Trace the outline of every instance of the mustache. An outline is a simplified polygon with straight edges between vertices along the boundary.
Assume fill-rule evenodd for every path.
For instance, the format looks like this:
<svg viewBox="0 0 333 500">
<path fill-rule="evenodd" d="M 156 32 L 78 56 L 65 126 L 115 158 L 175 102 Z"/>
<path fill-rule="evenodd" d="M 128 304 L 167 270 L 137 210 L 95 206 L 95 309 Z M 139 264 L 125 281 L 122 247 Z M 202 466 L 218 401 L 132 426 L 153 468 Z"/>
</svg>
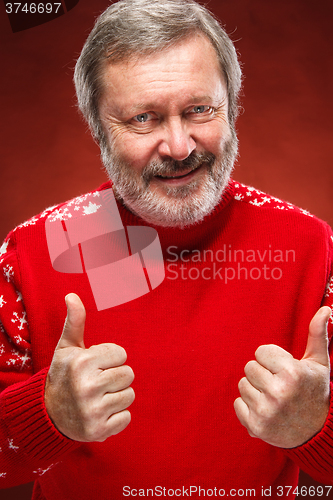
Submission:
<svg viewBox="0 0 333 500">
<path fill-rule="evenodd" d="M 172 176 L 173 174 L 180 173 L 190 170 L 194 170 L 198 168 L 201 164 L 206 163 L 208 167 L 212 167 L 217 157 L 213 154 L 208 152 L 198 153 L 194 151 L 188 157 L 181 161 L 170 159 L 165 160 L 161 162 L 155 161 L 145 166 L 142 172 L 142 177 L 143 181 L 147 184 L 156 176 Z"/>
</svg>

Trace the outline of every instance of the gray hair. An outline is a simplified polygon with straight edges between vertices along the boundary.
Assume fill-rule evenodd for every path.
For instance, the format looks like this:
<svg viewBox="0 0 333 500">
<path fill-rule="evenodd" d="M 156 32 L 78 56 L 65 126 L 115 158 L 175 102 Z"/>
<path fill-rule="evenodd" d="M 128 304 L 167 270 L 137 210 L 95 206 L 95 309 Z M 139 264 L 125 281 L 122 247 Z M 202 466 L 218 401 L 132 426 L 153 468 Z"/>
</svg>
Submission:
<svg viewBox="0 0 333 500">
<path fill-rule="evenodd" d="M 203 34 L 209 39 L 216 51 L 227 86 L 228 92 L 229 114 L 229 123 L 233 128 L 238 112 L 238 96 L 241 86 L 241 71 L 234 45 L 220 24 L 207 9 L 193 0 L 120 0 L 108 7 L 99 17 L 86 41 L 75 67 L 74 78 L 79 108 L 89 125 L 93 135 L 101 147 L 106 146 L 105 137 L 100 120 L 98 107 L 103 88 L 102 83 L 102 76 L 105 63 L 114 63 L 128 59 L 134 55 L 148 55 L 172 46 L 184 39 L 199 33 Z"/>
</svg>

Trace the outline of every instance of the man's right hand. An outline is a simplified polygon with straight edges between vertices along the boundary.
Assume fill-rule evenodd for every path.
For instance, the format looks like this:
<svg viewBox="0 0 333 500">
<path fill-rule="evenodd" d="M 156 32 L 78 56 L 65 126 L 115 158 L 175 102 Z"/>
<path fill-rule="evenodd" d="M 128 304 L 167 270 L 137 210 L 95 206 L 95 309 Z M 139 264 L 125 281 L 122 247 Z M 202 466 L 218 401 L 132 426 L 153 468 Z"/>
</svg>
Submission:
<svg viewBox="0 0 333 500">
<path fill-rule="evenodd" d="M 122 431 L 129 423 L 131 419 L 130 413 L 127 409 L 134 400 L 134 392 L 130 385 L 134 378 L 133 370 L 125 364 L 127 356 L 125 350 L 117 345 L 108 343 L 92 346 L 86 350 L 83 339 L 86 313 L 83 304 L 78 296 L 72 293 L 66 296 L 67 316 L 62 334 L 54 353 L 53 359 L 47 377 L 45 391 L 45 403 L 47 411 L 54 424 L 60 432 L 71 439 L 84 442 L 103 441 L 109 437 Z"/>
</svg>

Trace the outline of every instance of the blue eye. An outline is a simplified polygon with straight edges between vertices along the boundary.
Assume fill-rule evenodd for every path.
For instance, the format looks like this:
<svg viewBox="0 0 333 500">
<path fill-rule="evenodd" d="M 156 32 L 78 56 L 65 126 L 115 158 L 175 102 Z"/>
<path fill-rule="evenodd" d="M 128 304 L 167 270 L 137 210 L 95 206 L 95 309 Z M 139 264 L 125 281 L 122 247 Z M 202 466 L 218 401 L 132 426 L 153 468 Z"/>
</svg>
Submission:
<svg viewBox="0 0 333 500">
<path fill-rule="evenodd" d="M 207 105 L 197 105 L 199 106 L 194 106 L 191 111 L 192 113 L 199 114 L 206 113 L 204 112 L 210 111 L 211 107 Z"/>
<path fill-rule="evenodd" d="M 141 123 L 145 123 L 149 118 L 149 114 L 147 113 L 142 113 L 137 115 L 133 118 L 137 121 Z"/>
<path fill-rule="evenodd" d="M 200 106 L 196 106 L 193 108 L 193 112 L 197 114 L 204 113 L 202 112 L 206 111 L 207 106 L 201 105 Z"/>
</svg>

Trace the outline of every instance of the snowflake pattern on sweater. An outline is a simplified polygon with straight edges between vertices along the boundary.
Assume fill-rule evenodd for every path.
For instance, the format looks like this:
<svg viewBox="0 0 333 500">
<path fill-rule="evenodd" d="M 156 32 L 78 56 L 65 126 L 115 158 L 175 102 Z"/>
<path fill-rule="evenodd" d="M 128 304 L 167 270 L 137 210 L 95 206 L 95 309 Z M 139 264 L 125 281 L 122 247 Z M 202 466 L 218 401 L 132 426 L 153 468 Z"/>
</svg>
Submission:
<svg viewBox="0 0 333 500">
<path fill-rule="evenodd" d="M 314 217 L 311 213 L 290 203 L 273 196 L 268 195 L 261 191 L 252 187 L 236 182 L 234 184 L 235 189 L 234 194 L 234 199 L 241 202 L 245 202 L 258 207 L 266 206 L 275 209 L 296 212 L 312 218 Z M 331 307 L 332 313 L 329 322 L 329 338 L 333 337 L 333 274 L 327 284 L 323 305 Z M 333 236 L 330 236 L 331 244 L 333 244 Z"/>
<path fill-rule="evenodd" d="M 306 216 L 313 217 L 313 215 L 306 210 L 299 208 L 288 202 L 279 199 L 273 196 L 268 195 L 261 191 L 252 187 L 239 183 L 234 183 L 235 188 L 234 199 L 239 201 L 243 201 L 258 207 L 268 205 L 272 208 L 282 210 L 290 210 L 301 213 Z"/>
<path fill-rule="evenodd" d="M 0 280 L 1 284 L 0 293 L 0 371 L 9 375 L 13 373 L 28 378 L 33 374 L 29 329 L 29 321 L 24 305 L 24 299 L 17 285 L 19 271 L 14 242 L 11 235 L 17 231 L 24 231 L 27 227 L 36 225 L 41 220 L 45 220 L 48 216 L 50 221 L 67 220 L 78 213 L 86 216 L 95 212 L 102 206 L 98 203 L 99 191 L 75 198 L 68 203 L 48 208 L 38 216 L 34 217 L 15 228 L 0 248 Z M 289 203 L 268 195 L 254 188 L 245 186 L 239 183 L 234 183 L 234 197 L 236 201 L 248 203 L 257 207 L 269 207 L 280 210 L 289 210 L 296 211 L 307 217 L 313 217 L 309 212 L 298 208 Z M 5 450 L 13 454 L 17 454 L 19 447 L 13 438 L 9 437 L 6 442 L 1 443 L 0 453 Z M 325 305 L 329 305 L 333 311 L 333 275 L 327 283 L 325 295 Z M 31 469 L 32 476 L 39 476 L 48 472 L 56 463 Z M 8 478 L 9 471 L 0 469 L 0 480 Z M 331 330 L 333 330 L 333 315 L 330 319 Z"/>
<path fill-rule="evenodd" d="M 97 191 L 82 196 L 78 196 L 67 203 L 47 208 L 47 209 L 16 227 L 7 237 L 0 248 L 0 370 L 5 380 L 29 380 L 33 375 L 33 369 L 28 319 L 21 291 L 19 289 L 19 280 L 20 272 L 17 259 L 14 235 L 44 220 L 50 215 L 50 220 L 66 220 L 79 212 L 83 215 L 87 215 L 95 213 L 101 205 L 95 202 L 101 194 Z M 12 468 L 15 463 L 15 456 L 20 448 L 12 437 L 8 437 L 5 441 L 1 442 L 0 452 L 5 464 L 8 464 L 7 470 L 3 470 L 3 463 L 1 459 L 0 478 L 0 488 L 1 480 L 10 481 L 13 474 Z M 30 471 L 26 471 L 29 475 L 25 482 L 33 480 L 34 476 L 42 476 L 55 466 L 59 462 L 51 463 L 45 462 L 45 467 L 34 467 L 32 462 Z M 7 383 L 1 380 L 0 391 L 6 388 Z M 64 448 L 73 447 L 73 442 L 68 443 L 66 439 Z"/>
<path fill-rule="evenodd" d="M 39 221 L 48 218 L 52 221 L 69 219 L 76 213 L 80 212 L 83 216 L 95 213 L 102 206 L 96 202 L 100 195 L 100 191 L 94 191 L 84 195 L 77 196 L 65 204 L 53 206 L 46 209 L 38 215 L 33 217 L 16 227 L 5 240 L 0 248 L 0 276 L 5 283 L 1 283 L 0 308 L 0 370 L 7 371 L 17 371 L 23 373 L 32 374 L 32 364 L 28 320 L 21 292 L 15 287 L 15 273 L 19 273 L 14 244 L 11 235 L 17 231 L 21 231 L 30 226 L 36 225 Z"/>
<path fill-rule="evenodd" d="M 5 335 L 0 347 L 0 369 L 5 367 L 30 372 L 32 365 L 29 338 L 28 321 L 21 293 L 14 286 L 14 269 L 16 264 L 15 260 L 10 257 L 12 253 L 11 238 L 8 236 L 0 248 L 0 270 L 9 286 L 7 286 L 7 294 L 0 294 L 0 332 Z M 97 190 L 86 194 L 78 196 L 64 204 L 50 207 L 15 228 L 13 232 L 35 224 L 40 220 L 48 217 L 50 221 L 67 220 L 73 216 L 75 212 L 81 211 L 81 215 L 88 215 L 97 211 L 102 206 L 94 201 L 99 198 L 101 193 Z M 309 217 L 314 217 L 307 211 L 297 207 L 290 203 L 269 195 L 259 190 L 235 181 L 234 186 L 234 200 L 245 202 L 258 207 L 267 206 L 280 210 L 292 210 Z M 332 308 L 332 315 L 329 322 L 333 326 L 333 275 L 327 284 L 324 303 Z M 5 328 L 1 320 L 2 312 L 4 317 L 8 318 L 8 310 L 11 310 L 11 322 L 15 328 Z M 18 333 L 23 332 L 22 336 Z"/>
<path fill-rule="evenodd" d="M 99 191 L 94 191 L 94 192 L 79 196 L 75 198 L 59 208 L 57 208 L 50 213 L 48 220 L 52 222 L 57 221 L 65 221 L 73 217 L 74 212 L 78 212 L 74 215 L 81 215 L 85 216 L 96 212 L 101 206 L 94 202 L 93 202 L 91 198 L 98 198 L 100 195 Z M 88 204 L 86 203 L 88 199 Z"/>
<path fill-rule="evenodd" d="M 15 274 L 18 271 L 14 246 L 12 244 L 12 238 L 9 237 L 4 243 L 1 248 L 1 256 L 0 271 L 2 278 L 0 301 L 0 332 L 1 336 L 0 345 L 0 369 L 4 371 L 17 371 L 31 373 L 32 368 L 30 342 L 27 316 L 20 291 L 16 289 L 15 280 Z"/>
</svg>

